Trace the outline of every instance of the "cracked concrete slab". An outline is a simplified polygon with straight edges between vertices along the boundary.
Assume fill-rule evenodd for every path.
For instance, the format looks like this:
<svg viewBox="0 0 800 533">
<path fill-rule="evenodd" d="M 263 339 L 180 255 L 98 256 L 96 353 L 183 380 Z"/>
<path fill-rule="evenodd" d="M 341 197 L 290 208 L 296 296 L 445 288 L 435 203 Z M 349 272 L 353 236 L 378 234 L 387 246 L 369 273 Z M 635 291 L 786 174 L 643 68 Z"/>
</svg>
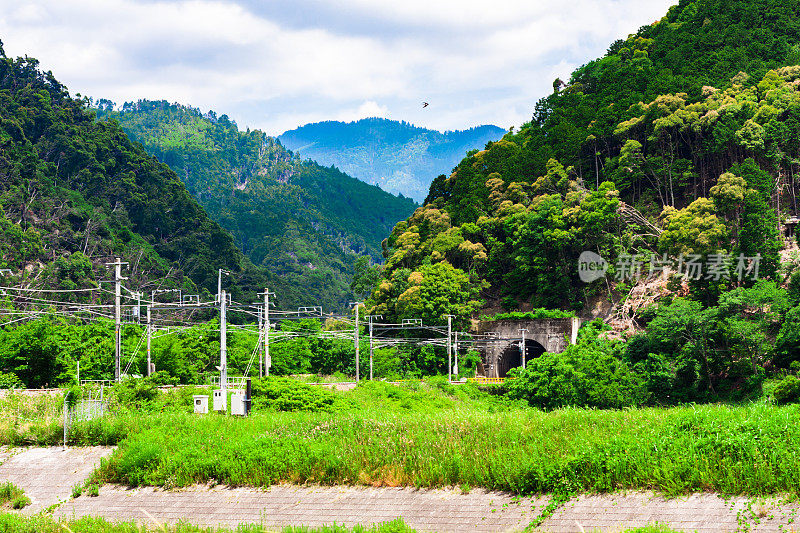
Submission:
<svg viewBox="0 0 800 533">
<path fill-rule="evenodd" d="M 268 527 L 280 528 L 295 525 L 314 527 L 334 523 L 347 526 L 380 524 L 401 517 L 407 525 L 421 532 L 446 532 L 467 531 L 485 533 L 523 530 L 548 502 L 548 498 L 521 498 L 503 493 L 473 490 L 466 494 L 454 489 L 436 489 L 345 487 L 306 487 L 279 485 L 267 489 L 235 488 L 196 486 L 181 490 L 162 491 L 151 488 L 128 489 L 107 484 L 101 488 L 99 497 L 82 496 L 59 507 L 54 516 L 62 518 L 75 518 L 87 515 L 100 516 L 116 521 L 134 520 L 141 523 L 150 523 L 145 511 L 160 523 L 174 523 L 182 519 L 201 526 L 222 526 L 234 528 L 241 523 L 258 523 Z"/>
<path fill-rule="evenodd" d="M 665 524 L 674 530 L 699 533 L 744 532 L 791 532 L 800 504 L 796 501 L 791 504 L 788 498 L 774 497 L 767 498 L 725 497 L 710 493 L 700 493 L 668 499 L 650 492 L 622 492 L 614 494 L 582 495 L 567 502 L 542 524 L 540 530 L 550 533 L 574 533 L 580 531 L 621 531 L 657 523 Z"/>
<path fill-rule="evenodd" d="M 74 485 L 83 483 L 99 464 L 101 458 L 106 457 L 111 453 L 112 448 L 104 447 L 87 447 L 77 448 L 47 447 L 45 448 L 9 449 L 9 456 L 0 466 L 0 482 L 10 481 L 24 489 L 27 496 L 32 500 L 31 504 L 23 510 L 26 514 L 32 514 L 69 498 Z"/>
</svg>

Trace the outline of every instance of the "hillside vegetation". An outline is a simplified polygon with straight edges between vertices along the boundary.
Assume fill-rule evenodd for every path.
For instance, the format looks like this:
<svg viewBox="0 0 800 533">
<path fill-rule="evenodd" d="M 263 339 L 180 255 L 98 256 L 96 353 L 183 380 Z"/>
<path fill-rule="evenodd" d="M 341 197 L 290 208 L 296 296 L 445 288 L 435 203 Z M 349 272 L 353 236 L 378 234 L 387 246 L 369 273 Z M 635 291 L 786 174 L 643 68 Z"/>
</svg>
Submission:
<svg viewBox="0 0 800 533">
<path fill-rule="evenodd" d="M 435 321 L 447 312 L 459 316 L 461 324 L 483 307 L 528 310 L 531 306 L 574 310 L 589 315 L 588 303 L 625 300 L 634 283 L 631 267 L 647 276 L 656 259 L 676 264 L 693 256 L 701 263 L 717 263 L 717 269 L 687 276 L 686 268 L 649 292 L 637 291 L 610 317 L 647 330 L 621 350 L 627 362 L 661 369 L 670 383 L 668 397 L 696 398 L 759 386 L 765 372 L 784 372 L 797 357 L 797 260 L 780 263 L 779 253 L 785 244 L 778 230 L 779 221 L 797 213 L 797 171 L 800 160 L 800 24 L 796 17 L 800 2 L 770 0 L 748 1 L 682 0 L 660 20 L 611 45 L 606 55 L 576 69 L 568 81 L 555 80 L 553 93 L 537 102 L 532 121 L 462 160 L 451 175 L 434 180 L 424 206 L 394 228 L 384 247 L 387 261 L 368 306 L 371 312 L 398 319 L 422 316 Z M 610 266 L 607 277 L 586 284 L 579 280 L 578 257 L 587 249 L 604 257 Z M 758 254 L 758 280 L 751 274 Z"/>
<path fill-rule="evenodd" d="M 145 290 L 157 287 L 179 287 L 189 292 L 216 291 L 217 268 L 226 268 L 241 276 L 246 274 L 260 286 L 269 281 L 263 272 L 254 271 L 237 248 L 230 234 L 211 219 L 171 170 L 147 154 L 138 143 L 132 143 L 117 123 L 97 122 L 84 100 L 71 98 L 66 88 L 49 73 L 41 71 L 35 58 L 7 58 L 0 44 L 0 267 L 11 271 L 5 282 L 59 289 L 72 289 L 96 286 L 98 280 L 110 278 L 105 263 L 120 255 L 131 264 L 127 274 L 135 284 Z M 240 285 L 234 282 L 234 290 L 240 293 Z"/>
<path fill-rule="evenodd" d="M 226 115 L 201 114 L 199 110 L 162 101 L 141 101 L 125 104 L 117 111 L 108 100 L 101 100 L 96 107 L 98 119 L 116 121 L 131 138 L 142 143 L 147 151 L 171 167 L 211 216 L 233 235 L 236 243 L 252 262 L 281 278 L 279 305 L 322 305 L 325 309 L 340 308 L 348 301 L 350 280 L 358 256 L 370 255 L 377 262 L 380 258 L 380 242 L 397 222 L 413 211 L 415 204 L 410 200 L 393 196 L 374 186 L 365 184 L 333 168 L 327 168 L 311 161 L 302 161 L 275 139 L 258 130 L 241 131 Z"/>
<path fill-rule="evenodd" d="M 449 173 L 468 151 L 477 148 L 483 148 L 487 142 L 499 139 L 506 132 L 502 128 L 488 125 L 477 126 L 466 130 L 441 132 L 414 126 L 408 123 L 379 118 L 366 118 L 352 122 L 327 121 L 306 125 L 283 133 L 279 138 L 282 143 L 306 157 L 326 165 L 333 165 L 350 175 L 395 194 L 400 194 L 420 202 L 426 197 L 431 182 L 436 175 Z"/>
</svg>

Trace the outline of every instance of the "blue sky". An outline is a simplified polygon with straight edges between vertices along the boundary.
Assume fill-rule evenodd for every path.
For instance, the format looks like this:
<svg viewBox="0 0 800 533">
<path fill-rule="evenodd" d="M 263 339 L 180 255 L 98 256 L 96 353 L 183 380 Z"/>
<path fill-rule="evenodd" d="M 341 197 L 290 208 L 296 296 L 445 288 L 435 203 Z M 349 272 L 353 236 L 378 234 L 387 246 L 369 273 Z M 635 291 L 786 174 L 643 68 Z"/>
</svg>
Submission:
<svg viewBox="0 0 800 533">
<path fill-rule="evenodd" d="M 143 98 L 168 100 L 230 115 L 242 127 L 260 128 L 274 136 L 299 125 L 324 120 L 353 120 L 368 116 L 381 116 L 439 130 L 462 129 L 481 124 L 514 127 L 530 119 L 536 101 L 550 91 L 555 77 L 565 78 L 576 67 L 604 53 L 610 43 L 663 16 L 674 0 L 563 0 L 559 1 L 373 0 L 229 0 L 153 1 L 105 0 L 0 0 L 0 37 L 8 56 L 27 55 L 35 57 L 74 93 L 121 102 Z"/>
</svg>

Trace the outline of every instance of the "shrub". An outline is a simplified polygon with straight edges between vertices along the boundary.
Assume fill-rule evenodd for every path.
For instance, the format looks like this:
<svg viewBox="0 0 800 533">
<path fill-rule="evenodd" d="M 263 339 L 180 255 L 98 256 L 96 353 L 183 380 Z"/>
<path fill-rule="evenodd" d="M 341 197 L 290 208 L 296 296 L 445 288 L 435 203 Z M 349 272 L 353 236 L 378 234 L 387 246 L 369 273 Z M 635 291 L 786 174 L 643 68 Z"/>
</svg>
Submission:
<svg viewBox="0 0 800 533">
<path fill-rule="evenodd" d="M 122 405 L 134 408 L 142 408 L 148 406 L 159 394 L 156 384 L 151 379 L 145 378 L 129 378 L 114 386 L 114 391 L 117 401 Z"/>
<path fill-rule="evenodd" d="M 569 346 L 562 354 L 547 353 L 529 362 L 525 370 L 514 369 L 515 379 L 506 382 L 508 396 L 514 399 L 525 399 L 530 405 L 546 409 L 552 409 L 568 406 L 581 406 L 601 408 L 619 408 L 644 404 L 648 398 L 647 384 L 643 378 L 632 371 L 630 367 L 601 346 L 584 345 Z"/>
<path fill-rule="evenodd" d="M 800 401 L 800 378 L 791 375 L 786 377 L 774 386 L 773 396 L 777 404 L 794 403 Z"/>
<path fill-rule="evenodd" d="M 775 342 L 775 364 L 780 367 L 786 368 L 790 367 L 791 363 L 797 360 L 800 352 L 800 307 L 794 307 L 783 316 L 782 325 Z"/>
<path fill-rule="evenodd" d="M 12 508 L 18 510 L 23 508 L 31 504 L 30 498 L 24 495 L 22 495 L 13 499 L 11 503 Z"/>
<path fill-rule="evenodd" d="M 575 316 L 575 312 L 571 311 L 558 310 L 558 309 L 553 310 L 544 308 L 536 308 L 528 312 L 514 312 L 498 313 L 492 316 L 483 315 L 480 319 L 487 321 L 514 320 L 530 320 L 547 319 L 570 318 Z"/>
<path fill-rule="evenodd" d="M 148 379 L 156 386 L 171 386 L 178 385 L 180 380 L 178 378 L 171 375 L 165 370 L 160 370 L 150 375 Z"/>
<path fill-rule="evenodd" d="M 349 403 L 329 389 L 319 386 L 312 386 L 288 378 L 270 377 L 263 379 L 253 379 L 252 384 L 252 400 L 254 409 L 272 409 L 278 411 L 335 411 L 349 407 Z"/>
<path fill-rule="evenodd" d="M 792 273 L 789 279 L 788 286 L 788 294 L 789 300 L 792 305 L 796 305 L 800 303 L 800 268 Z"/>
<path fill-rule="evenodd" d="M 31 500 L 24 494 L 24 490 L 11 482 L 7 482 L 0 485 L 0 505 L 5 505 L 10 504 L 15 509 L 20 509 L 30 504 Z"/>
<path fill-rule="evenodd" d="M 0 389 L 17 389 L 24 388 L 25 386 L 21 379 L 17 375 L 12 372 L 4 372 L 0 371 Z"/>
</svg>

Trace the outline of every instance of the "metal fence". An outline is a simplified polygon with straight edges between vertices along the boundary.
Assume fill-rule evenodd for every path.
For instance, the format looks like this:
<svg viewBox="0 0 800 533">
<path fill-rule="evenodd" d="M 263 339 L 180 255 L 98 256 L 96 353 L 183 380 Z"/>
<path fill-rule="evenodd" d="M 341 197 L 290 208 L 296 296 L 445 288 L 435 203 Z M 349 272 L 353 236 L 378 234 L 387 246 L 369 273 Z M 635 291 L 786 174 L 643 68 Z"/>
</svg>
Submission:
<svg viewBox="0 0 800 533">
<path fill-rule="evenodd" d="M 243 376 L 231 377 L 229 376 L 226 381 L 226 389 L 231 390 L 244 390 L 246 386 L 246 382 L 248 378 Z M 222 388 L 220 385 L 220 375 L 211 375 L 210 378 L 211 386 L 214 388 Z"/>
</svg>

